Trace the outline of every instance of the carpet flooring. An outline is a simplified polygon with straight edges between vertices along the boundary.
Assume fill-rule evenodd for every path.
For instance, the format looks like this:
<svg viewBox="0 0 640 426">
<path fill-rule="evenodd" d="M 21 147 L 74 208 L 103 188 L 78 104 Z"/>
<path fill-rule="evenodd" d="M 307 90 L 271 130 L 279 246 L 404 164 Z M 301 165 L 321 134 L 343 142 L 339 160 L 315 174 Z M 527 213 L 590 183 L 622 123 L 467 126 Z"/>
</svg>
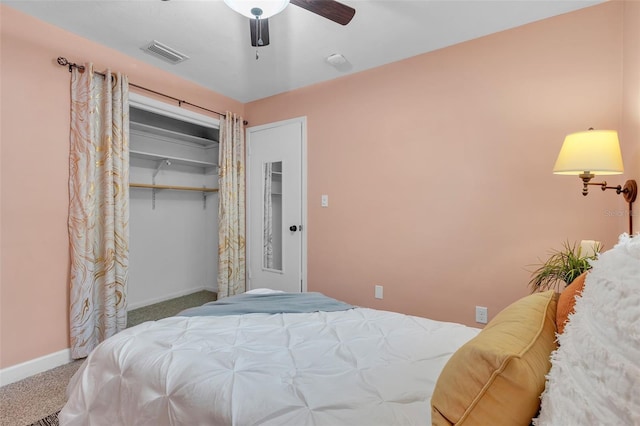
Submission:
<svg viewBox="0 0 640 426">
<path fill-rule="evenodd" d="M 54 426 L 58 425 L 57 413 L 66 402 L 66 387 L 71 377 L 84 361 L 77 360 L 0 388 L 0 425 L 5 426 Z M 134 310 L 128 312 L 127 327 L 132 327 L 146 321 L 156 320 L 174 315 L 184 309 L 203 304 L 216 299 L 216 294 L 208 291 L 203 291 L 145 307 Z"/>
</svg>

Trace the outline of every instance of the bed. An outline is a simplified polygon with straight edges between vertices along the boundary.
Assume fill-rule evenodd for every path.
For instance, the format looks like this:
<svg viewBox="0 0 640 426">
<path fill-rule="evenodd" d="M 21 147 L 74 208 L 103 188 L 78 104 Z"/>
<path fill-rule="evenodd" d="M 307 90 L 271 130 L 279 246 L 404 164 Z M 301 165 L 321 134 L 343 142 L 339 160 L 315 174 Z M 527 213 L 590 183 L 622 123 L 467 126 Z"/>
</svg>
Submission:
<svg viewBox="0 0 640 426">
<path fill-rule="evenodd" d="M 332 311 L 275 313 L 237 313 L 238 305 L 226 315 L 198 315 L 190 311 L 178 316 L 141 324 L 108 339 L 92 352 L 69 385 L 69 401 L 59 415 L 63 425 L 355 425 L 430 424 L 430 398 L 439 374 L 449 358 L 458 348 L 477 334 L 480 330 L 459 324 L 442 322 L 391 312 L 344 305 Z M 255 294 L 265 305 L 282 294 Z M 314 293 L 286 294 L 294 297 L 318 296 Z M 320 299 L 316 297 L 311 303 L 320 306 Z"/>
<path fill-rule="evenodd" d="M 640 425 L 640 399 L 637 389 L 640 376 L 640 240 L 624 234 L 614 248 L 598 256 L 580 294 L 568 288 L 559 295 L 552 290 L 525 296 L 501 311 L 482 329 L 391 312 L 351 306 L 319 294 L 288 295 L 270 292 L 235 296 L 216 306 L 203 306 L 204 311 L 187 311 L 178 316 L 138 325 L 100 343 L 72 379 L 68 389 L 68 400 L 59 417 L 61 425 L 398 425 L 470 426 L 475 425 Z M 283 298 L 308 298 L 280 313 Z M 263 300 L 243 311 L 247 299 Z M 565 331 L 558 335 L 559 320 Z"/>
</svg>

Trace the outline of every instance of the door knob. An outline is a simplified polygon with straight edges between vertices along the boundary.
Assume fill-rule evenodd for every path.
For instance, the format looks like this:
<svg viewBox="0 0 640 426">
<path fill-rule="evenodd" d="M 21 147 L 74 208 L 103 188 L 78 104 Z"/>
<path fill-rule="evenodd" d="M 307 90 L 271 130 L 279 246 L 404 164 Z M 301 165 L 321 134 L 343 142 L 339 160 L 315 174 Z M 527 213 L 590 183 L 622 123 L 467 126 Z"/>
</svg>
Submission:
<svg viewBox="0 0 640 426">
<path fill-rule="evenodd" d="M 293 225 L 289 227 L 290 231 L 294 232 L 298 230 L 296 229 L 298 229 L 296 225 Z"/>
</svg>

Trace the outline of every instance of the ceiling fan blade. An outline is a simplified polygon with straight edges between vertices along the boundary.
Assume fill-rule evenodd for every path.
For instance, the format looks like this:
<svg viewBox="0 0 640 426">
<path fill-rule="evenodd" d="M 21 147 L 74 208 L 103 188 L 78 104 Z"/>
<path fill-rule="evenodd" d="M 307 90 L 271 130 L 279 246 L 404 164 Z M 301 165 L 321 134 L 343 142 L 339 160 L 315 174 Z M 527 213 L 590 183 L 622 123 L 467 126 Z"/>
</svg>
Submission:
<svg viewBox="0 0 640 426">
<path fill-rule="evenodd" d="M 347 25 L 351 20 L 355 14 L 356 10 L 351 7 L 333 0 L 290 0 L 291 3 L 342 25 Z"/>
<path fill-rule="evenodd" d="M 261 47 L 265 46 L 269 44 L 269 30 L 268 19 L 250 19 L 250 25 L 251 45 L 255 47 Z"/>
</svg>

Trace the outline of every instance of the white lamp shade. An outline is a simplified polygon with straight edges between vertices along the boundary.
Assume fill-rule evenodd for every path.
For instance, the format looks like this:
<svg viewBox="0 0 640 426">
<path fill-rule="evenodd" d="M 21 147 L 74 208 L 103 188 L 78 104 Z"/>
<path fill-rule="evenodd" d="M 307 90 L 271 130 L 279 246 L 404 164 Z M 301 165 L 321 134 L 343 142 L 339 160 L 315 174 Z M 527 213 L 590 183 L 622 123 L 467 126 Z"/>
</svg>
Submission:
<svg viewBox="0 0 640 426">
<path fill-rule="evenodd" d="M 617 132 L 612 130 L 590 130 L 567 135 L 565 139 L 553 169 L 553 174 L 578 175 L 587 172 L 597 175 L 605 175 L 622 174 L 624 170 Z"/>
<path fill-rule="evenodd" d="M 252 13 L 252 9 L 257 8 L 262 10 L 260 17 L 262 19 L 268 18 L 279 13 L 289 4 L 289 0 L 224 0 L 225 3 L 233 10 L 247 17 L 252 18 L 256 17 L 254 13 Z"/>
</svg>

